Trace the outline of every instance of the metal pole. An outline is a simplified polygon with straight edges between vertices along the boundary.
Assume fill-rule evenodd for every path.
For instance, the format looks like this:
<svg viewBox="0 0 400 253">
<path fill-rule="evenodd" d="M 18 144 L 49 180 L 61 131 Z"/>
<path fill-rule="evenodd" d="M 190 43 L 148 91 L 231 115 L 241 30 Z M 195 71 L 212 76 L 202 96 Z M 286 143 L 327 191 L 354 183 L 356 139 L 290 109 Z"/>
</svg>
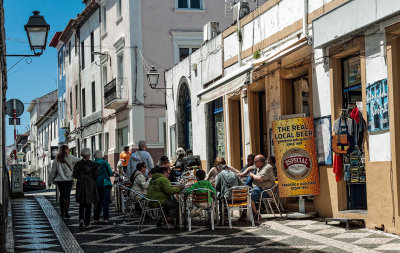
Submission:
<svg viewBox="0 0 400 253">
<path fill-rule="evenodd" d="M 14 151 L 14 163 L 17 164 L 18 164 L 17 155 L 17 151 L 16 134 L 16 99 L 13 99 L 13 117 L 14 123 L 13 121 L 14 125 L 14 146 L 15 150 Z"/>
</svg>

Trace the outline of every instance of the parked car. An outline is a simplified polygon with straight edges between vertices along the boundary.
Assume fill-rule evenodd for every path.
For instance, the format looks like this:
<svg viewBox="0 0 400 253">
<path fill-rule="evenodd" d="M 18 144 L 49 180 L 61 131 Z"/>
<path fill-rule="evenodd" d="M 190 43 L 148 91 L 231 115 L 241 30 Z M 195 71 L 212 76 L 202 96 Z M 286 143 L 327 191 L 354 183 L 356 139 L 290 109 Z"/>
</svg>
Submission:
<svg viewBox="0 0 400 253">
<path fill-rule="evenodd" d="M 46 189 L 46 185 L 44 181 L 39 177 L 27 177 L 24 179 L 23 186 L 23 191 L 36 190 L 42 190 Z"/>
</svg>

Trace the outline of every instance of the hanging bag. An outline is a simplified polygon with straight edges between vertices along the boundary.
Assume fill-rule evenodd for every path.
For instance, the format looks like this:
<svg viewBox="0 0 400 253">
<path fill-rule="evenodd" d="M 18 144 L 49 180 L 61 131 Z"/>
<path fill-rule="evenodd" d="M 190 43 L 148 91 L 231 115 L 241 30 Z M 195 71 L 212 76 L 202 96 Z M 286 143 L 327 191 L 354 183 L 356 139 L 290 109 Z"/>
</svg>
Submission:
<svg viewBox="0 0 400 253">
<path fill-rule="evenodd" d="M 343 128 L 341 125 L 342 116 L 339 119 L 339 133 L 335 135 L 332 136 L 332 151 L 337 154 L 347 154 L 352 152 L 353 150 L 353 139 L 351 135 L 349 135 L 348 130 L 347 120 L 345 118 L 345 125 Z"/>
</svg>

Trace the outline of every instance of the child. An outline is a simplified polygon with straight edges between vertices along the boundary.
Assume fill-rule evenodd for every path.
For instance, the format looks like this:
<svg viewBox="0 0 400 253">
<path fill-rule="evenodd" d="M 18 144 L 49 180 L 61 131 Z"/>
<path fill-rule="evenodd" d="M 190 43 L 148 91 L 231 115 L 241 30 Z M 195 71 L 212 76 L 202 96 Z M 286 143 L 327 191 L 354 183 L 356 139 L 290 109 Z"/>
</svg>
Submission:
<svg viewBox="0 0 400 253">
<path fill-rule="evenodd" d="M 206 176 L 206 172 L 200 169 L 195 173 L 196 179 L 197 177 L 197 182 L 190 187 L 190 188 L 186 190 L 185 194 L 188 194 L 197 189 L 208 189 L 212 191 L 212 194 L 208 196 L 209 202 L 210 204 L 211 202 L 211 198 L 216 195 L 216 191 L 215 189 L 208 180 L 204 180 Z M 192 217 L 197 215 L 204 209 L 209 207 L 208 203 L 198 203 L 200 204 L 196 204 L 190 215 Z M 206 191 L 199 191 L 197 192 L 202 192 L 204 193 Z"/>
</svg>

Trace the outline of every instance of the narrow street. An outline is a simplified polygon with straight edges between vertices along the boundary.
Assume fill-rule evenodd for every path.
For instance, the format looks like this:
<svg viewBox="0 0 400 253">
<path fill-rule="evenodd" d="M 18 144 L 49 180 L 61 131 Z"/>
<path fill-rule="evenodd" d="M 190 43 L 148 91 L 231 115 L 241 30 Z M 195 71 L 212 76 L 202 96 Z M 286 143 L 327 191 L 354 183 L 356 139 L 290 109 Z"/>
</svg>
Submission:
<svg viewBox="0 0 400 253">
<path fill-rule="evenodd" d="M 362 228 L 352 228 L 347 232 L 343 225 L 327 225 L 323 222 L 318 220 L 289 220 L 285 218 L 274 218 L 269 215 L 265 215 L 260 225 L 252 228 L 245 222 L 236 222 L 233 229 L 217 226 L 213 232 L 206 226 L 195 226 L 190 233 L 185 230 L 175 229 L 167 230 L 156 227 L 155 222 L 145 221 L 145 229 L 139 234 L 137 228 L 138 217 L 134 216 L 130 221 L 124 222 L 122 213 L 115 213 L 114 206 L 111 205 L 111 217 L 110 224 L 91 224 L 89 228 L 82 229 L 78 227 L 78 206 L 72 198 L 71 218 L 63 221 L 59 215 L 54 192 L 47 192 L 35 194 L 29 194 L 23 199 L 12 200 L 13 229 L 14 233 L 15 252 L 211 252 L 352 252 L 397 252 L 400 248 L 400 237 L 398 236 Z"/>
</svg>

